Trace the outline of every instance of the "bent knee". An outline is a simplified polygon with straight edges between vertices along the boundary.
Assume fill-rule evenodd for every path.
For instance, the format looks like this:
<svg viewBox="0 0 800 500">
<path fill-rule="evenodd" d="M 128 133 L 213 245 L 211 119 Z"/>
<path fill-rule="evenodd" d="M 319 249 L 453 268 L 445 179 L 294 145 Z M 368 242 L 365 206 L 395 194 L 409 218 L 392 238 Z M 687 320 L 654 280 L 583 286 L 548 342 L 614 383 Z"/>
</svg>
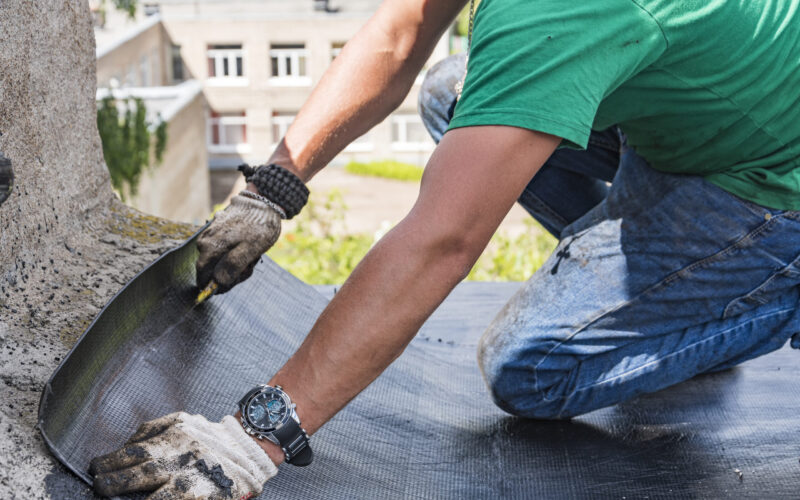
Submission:
<svg viewBox="0 0 800 500">
<path fill-rule="evenodd" d="M 551 390 L 538 390 L 520 383 L 520 378 L 511 374 L 499 376 L 491 381 L 486 380 L 493 401 L 496 406 L 507 413 L 516 416 L 533 419 L 551 420 L 568 419 L 583 412 L 573 411 L 570 404 L 571 394 L 559 391 L 555 393 Z"/>
<path fill-rule="evenodd" d="M 420 95 L 419 102 L 422 108 L 428 106 L 445 107 L 449 107 L 451 103 L 457 96 L 456 89 L 456 85 L 463 79 L 465 72 L 466 54 L 456 54 L 447 57 L 433 65 L 426 73 L 420 88 Z"/>
<path fill-rule="evenodd" d="M 428 70 L 420 88 L 418 101 L 419 113 L 426 128 L 435 142 L 439 141 L 447 129 L 453 114 L 457 95 L 455 88 L 457 83 L 463 78 L 465 65 L 465 56 L 461 54 L 448 57 L 441 61 Z"/>
<path fill-rule="evenodd" d="M 496 406 L 509 414 L 526 418 L 552 420 L 569 418 L 584 412 L 574 407 L 574 385 L 572 382 L 572 369 L 568 367 L 561 369 L 540 369 L 539 362 L 542 357 L 528 350 L 523 351 L 507 344 L 492 342 L 484 337 L 479 344 L 478 363 L 492 399 Z"/>
</svg>

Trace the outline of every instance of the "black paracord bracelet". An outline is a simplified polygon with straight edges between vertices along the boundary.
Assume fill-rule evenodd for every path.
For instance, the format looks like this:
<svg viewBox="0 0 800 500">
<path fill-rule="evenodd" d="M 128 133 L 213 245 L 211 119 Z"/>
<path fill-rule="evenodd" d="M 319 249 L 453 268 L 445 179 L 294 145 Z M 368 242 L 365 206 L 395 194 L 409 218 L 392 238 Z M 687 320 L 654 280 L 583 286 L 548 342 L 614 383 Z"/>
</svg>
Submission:
<svg viewBox="0 0 800 500">
<path fill-rule="evenodd" d="M 308 201 L 309 191 L 301 179 L 288 170 L 276 164 L 263 165 L 255 168 L 243 163 L 238 168 L 243 174 L 248 182 L 252 182 L 257 188 L 260 194 L 276 203 L 284 209 L 288 220 L 298 214 Z"/>
</svg>

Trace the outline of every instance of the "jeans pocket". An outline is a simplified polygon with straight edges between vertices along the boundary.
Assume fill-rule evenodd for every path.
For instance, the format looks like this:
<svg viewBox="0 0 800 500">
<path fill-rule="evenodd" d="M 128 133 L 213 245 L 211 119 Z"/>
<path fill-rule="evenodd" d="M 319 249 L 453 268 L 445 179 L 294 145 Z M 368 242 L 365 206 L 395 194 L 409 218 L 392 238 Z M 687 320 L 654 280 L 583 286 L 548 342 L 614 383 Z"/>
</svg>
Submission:
<svg viewBox="0 0 800 500">
<path fill-rule="evenodd" d="M 730 301 L 726 306 L 723 313 L 723 319 L 733 317 L 760 306 L 764 305 L 777 298 L 787 290 L 800 285 L 800 255 L 793 262 L 769 276 L 765 281 L 746 294 Z"/>
</svg>

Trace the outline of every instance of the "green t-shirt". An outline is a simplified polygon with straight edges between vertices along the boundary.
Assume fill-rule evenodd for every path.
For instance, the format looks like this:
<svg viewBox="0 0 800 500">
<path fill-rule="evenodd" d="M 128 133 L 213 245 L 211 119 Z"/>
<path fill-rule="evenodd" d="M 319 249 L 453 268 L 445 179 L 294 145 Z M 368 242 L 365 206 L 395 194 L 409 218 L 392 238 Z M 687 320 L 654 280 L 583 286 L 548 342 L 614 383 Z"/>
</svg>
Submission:
<svg viewBox="0 0 800 500">
<path fill-rule="evenodd" d="M 564 137 L 566 144 L 586 148 L 591 129 L 601 130 L 617 123 L 626 134 L 630 145 L 659 171 L 701 175 L 722 188 L 741 197 L 772 208 L 800 210 L 800 0 L 482 0 L 476 15 L 472 48 L 463 95 L 456 108 L 450 128 L 480 125 L 510 125 Z"/>
</svg>

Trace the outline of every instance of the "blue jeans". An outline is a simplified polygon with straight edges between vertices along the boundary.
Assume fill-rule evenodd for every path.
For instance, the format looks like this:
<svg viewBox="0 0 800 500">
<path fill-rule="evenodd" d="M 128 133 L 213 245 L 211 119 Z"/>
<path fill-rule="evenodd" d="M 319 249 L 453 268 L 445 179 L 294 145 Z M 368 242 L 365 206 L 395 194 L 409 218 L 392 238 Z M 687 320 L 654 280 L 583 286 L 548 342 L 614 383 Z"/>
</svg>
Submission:
<svg viewBox="0 0 800 500">
<path fill-rule="evenodd" d="M 496 404 L 507 412 L 524 417 L 550 419 L 575 416 L 670 386 L 705 372 L 721 370 L 778 349 L 793 337 L 792 347 L 800 347 L 800 212 L 769 209 L 739 198 L 698 177 L 660 173 L 628 147 L 616 129 L 593 134 L 587 151 L 558 150 L 528 185 L 518 202 L 561 241 L 549 260 L 521 288 L 491 324 L 481 340 L 478 355 L 480 367 Z M 419 106 L 424 121 L 435 140 L 441 139 L 452 111 L 452 84 L 462 76 L 464 63 L 452 57 L 431 69 L 423 85 Z"/>
</svg>

